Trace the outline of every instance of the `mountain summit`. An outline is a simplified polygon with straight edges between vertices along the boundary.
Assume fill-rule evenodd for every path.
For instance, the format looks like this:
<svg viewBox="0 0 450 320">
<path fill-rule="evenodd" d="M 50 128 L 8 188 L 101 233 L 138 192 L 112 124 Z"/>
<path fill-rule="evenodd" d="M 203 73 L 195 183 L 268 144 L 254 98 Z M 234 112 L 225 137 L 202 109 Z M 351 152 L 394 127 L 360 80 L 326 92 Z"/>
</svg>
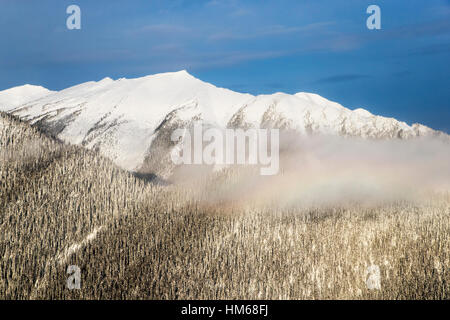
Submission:
<svg viewBox="0 0 450 320">
<path fill-rule="evenodd" d="M 50 91 L 42 87 L 28 86 L 17 87 L 0 92 L 0 110 L 7 111 L 44 128 L 64 141 L 96 149 L 122 167 L 128 170 L 137 170 L 142 167 L 145 159 L 154 152 L 157 139 L 169 130 L 184 126 L 196 120 L 201 120 L 217 127 L 273 127 L 292 130 L 305 135 L 314 133 L 379 139 L 394 138 L 403 139 L 431 135 L 436 135 L 440 133 L 420 124 L 408 125 L 395 119 L 376 116 L 363 109 L 351 110 L 315 94 L 309 93 L 260 95 L 256 96 L 234 92 L 199 80 L 184 70 L 177 72 L 156 74 L 140 78 L 113 80 L 109 78 L 84 83 L 56 92 Z"/>
<path fill-rule="evenodd" d="M 0 111 L 7 111 L 22 105 L 27 102 L 35 100 L 41 98 L 54 92 L 47 89 L 41 86 L 27 84 L 25 85 L 16 87 L 2 91 L 0 91 Z"/>
</svg>

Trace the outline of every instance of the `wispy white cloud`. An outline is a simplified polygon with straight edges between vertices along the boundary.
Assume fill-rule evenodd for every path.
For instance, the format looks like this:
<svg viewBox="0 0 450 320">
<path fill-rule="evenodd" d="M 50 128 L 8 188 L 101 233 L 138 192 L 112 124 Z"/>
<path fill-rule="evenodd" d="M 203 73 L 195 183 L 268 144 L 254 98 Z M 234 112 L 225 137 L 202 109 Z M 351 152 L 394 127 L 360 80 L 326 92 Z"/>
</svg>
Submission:
<svg viewBox="0 0 450 320">
<path fill-rule="evenodd" d="M 250 15 L 253 11 L 247 7 L 246 7 L 244 2 L 240 2 L 235 0 L 211 0 L 207 2 L 206 1 L 205 7 L 210 8 L 212 8 L 224 11 L 226 15 L 232 16 L 235 17 L 240 17 Z"/>
<path fill-rule="evenodd" d="M 148 33 L 160 33 L 158 34 L 165 33 L 187 33 L 192 31 L 191 29 L 185 26 L 180 25 L 168 24 L 154 24 L 150 25 L 145 25 L 137 28 L 133 30 L 133 33 L 137 34 Z"/>
<path fill-rule="evenodd" d="M 321 22 L 313 23 L 301 26 L 296 26 L 274 25 L 262 28 L 253 32 L 243 33 L 242 30 L 226 31 L 213 34 L 209 36 L 209 40 L 238 40 L 247 39 L 258 38 L 290 34 L 310 31 L 317 31 L 327 29 L 325 28 L 332 25 L 336 22 L 330 21 Z"/>
<path fill-rule="evenodd" d="M 237 9 L 232 12 L 231 11 L 231 16 L 240 17 L 248 15 L 252 13 L 252 11 L 244 8 L 237 8 Z"/>
</svg>

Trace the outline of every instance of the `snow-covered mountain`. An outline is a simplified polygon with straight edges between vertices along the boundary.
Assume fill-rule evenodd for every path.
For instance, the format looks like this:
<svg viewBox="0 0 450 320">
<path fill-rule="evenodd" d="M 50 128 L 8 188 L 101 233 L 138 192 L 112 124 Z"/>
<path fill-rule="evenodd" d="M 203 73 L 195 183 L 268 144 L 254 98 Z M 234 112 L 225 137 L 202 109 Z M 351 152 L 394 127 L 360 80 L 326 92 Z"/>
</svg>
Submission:
<svg viewBox="0 0 450 320">
<path fill-rule="evenodd" d="M 410 138 L 419 136 L 443 134 L 419 124 L 409 125 L 391 118 L 376 116 L 363 109 L 351 110 L 312 93 L 299 93 L 292 95 L 281 93 L 256 96 L 238 93 L 211 85 L 193 77 L 185 71 L 159 74 L 135 79 L 122 79 L 114 80 L 107 78 L 97 82 L 88 82 L 57 92 L 52 92 L 40 87 L 22 86 L 0 92 L 0 110 L 7 110 L 23 119 L 42 126 L 62 140 L 70 143 L 83 145 L 92 149 L 96 149 L 127 170 L 139 170 L 146 162 L 161 158 L 161 152 L 166 154 L 169 148 L 161 143 L 173 129 L 184 126 L 196 120 L 201 120 L 217 127 L 274 127 L 294 130 L 301 134 L 311 134 L 316 133 L 373 138 Z"/>
<path fill-rule="evenodd" d="M 2 91 L 0 91 L 0 111 L 8 111 L 24 104 L 31 101 L 39 99 L 54 92 L 47 89 L 41 86 L 36 86 L 27 84 L 22 86 L 16 87 Z"/>
</svg>

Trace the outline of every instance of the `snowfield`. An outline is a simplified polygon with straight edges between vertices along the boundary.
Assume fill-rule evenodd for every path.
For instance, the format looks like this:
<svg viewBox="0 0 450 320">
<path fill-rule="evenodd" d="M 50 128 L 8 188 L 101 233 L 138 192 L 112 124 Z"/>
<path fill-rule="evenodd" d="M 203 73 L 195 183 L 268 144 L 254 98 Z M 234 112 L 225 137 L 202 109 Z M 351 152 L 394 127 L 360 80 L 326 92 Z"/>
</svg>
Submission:
<svg viewBox="0 0 450 320">
<path fill-rule="evenodd" d="M 37 100 L 54 92 L 40 86 L 26 84 L 22 86 L 16 87 L 2 91 L 0 91 L 0 111 L 8 111 L 24 104 L 31 101 Z"/>
</svg>

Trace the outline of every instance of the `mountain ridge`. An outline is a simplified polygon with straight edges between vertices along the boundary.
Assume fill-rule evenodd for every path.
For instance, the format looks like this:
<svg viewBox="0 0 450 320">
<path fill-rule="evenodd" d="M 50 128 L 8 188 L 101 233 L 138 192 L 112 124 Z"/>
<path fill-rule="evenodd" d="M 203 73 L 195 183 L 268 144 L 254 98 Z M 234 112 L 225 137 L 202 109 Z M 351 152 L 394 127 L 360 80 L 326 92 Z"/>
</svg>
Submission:
<svg viewBox="0 0 450 320">
<path fill-rule="evenodd" d="M 34 85 L 28 84 L 23 85 L 15 87 L 0 91 L 0 111 L 8 111 L 19 106 L 31 101 L 36 100 L 55 92 L 41 86 Z"/>
<path fill-rule="evenodd" d="M 0 110 L 7 111 L 33 124 L 39 125 L 63 141 L 84 146 L 90 149 L 96 149 L 122 167 L 128 170 L 138 171 L 151 153 L 156 151 L 152 149 L 152 144 L 163 136 L 167 144 L 167 131 L 191 125 L 193 121 L 201 120 L 213 126 L 222 127 L 271 127 L 292 130 L 301 134 L 324 134 L 381 139 L 406 139 L 424 136 L 448 135 L 419 124 L 409 125 L 397 119 L 377 116 L 362 108 L 351 110 L 335 102 L 326 99 L 316 94 L 300 92 L 292 95 L 281 92 L 267 95 L 254 95 L 235 92 L 225 88 L 220 88 L 191 76 L 186 70 L 175 72 L 163 73 L 132 79 L 121 78 L 116 80 L 106 77 L 99 81 L 90 81 L 55 92 L 44 88 L 29 90 L 19 87 L 0 92 Z M 21 96 L 23 90 L 28 93 Z"/>
</svg>

